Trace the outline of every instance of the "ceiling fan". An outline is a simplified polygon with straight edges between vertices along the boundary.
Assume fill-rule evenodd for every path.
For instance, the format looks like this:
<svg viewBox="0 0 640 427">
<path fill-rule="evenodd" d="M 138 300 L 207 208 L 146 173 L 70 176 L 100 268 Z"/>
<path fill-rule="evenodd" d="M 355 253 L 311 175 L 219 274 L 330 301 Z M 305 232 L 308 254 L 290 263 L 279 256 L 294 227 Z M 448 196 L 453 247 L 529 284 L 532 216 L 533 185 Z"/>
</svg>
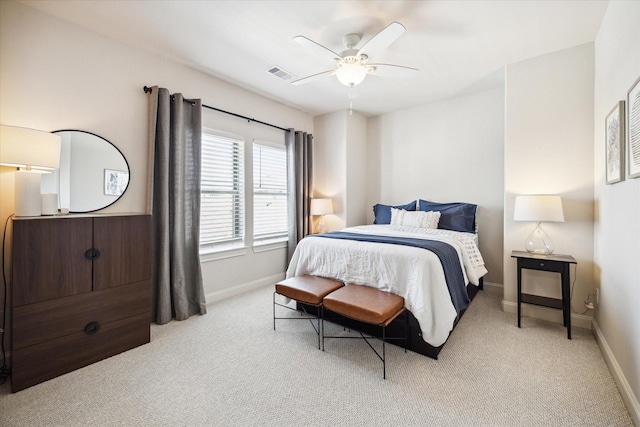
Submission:
<svg viewBox="0 0 640 427">
<path fill-rule="evenodd" d="M 348 34 L 344 36 L 343 40 L 347 48 L 339 54 L 303 36 L 294 37 L 295 41 L 322 56 L 336 61 L 336 68 L 298 79 L 292 82 L 293 86 L 307 83 L 328 75 L 335 75 L 342 84 L 351 88 L 363 82 L 367 74 L 384 77 L 391 77 L 404 78 L 414 76 L 419 69 L 397 65 L 367 62 L 380 53 L 398 39 L 406 30 L 404 26 L 397 22 L 392 22 L 367 42 L 359 49 L 355 49 L 361 39 L 360 34 Z"/>
</svg>

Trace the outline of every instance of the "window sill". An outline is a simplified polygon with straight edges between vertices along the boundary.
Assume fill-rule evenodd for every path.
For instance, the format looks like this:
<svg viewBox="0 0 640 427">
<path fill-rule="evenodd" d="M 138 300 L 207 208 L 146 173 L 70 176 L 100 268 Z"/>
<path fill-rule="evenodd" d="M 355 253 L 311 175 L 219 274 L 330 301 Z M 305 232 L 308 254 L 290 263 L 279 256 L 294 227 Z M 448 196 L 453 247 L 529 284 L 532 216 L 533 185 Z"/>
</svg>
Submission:
<svg viewBox="0 0 640 427">
<path fill-rule="evenodd" d="M 200 259 L 202 263 L 207 262 L 246 255 L 249 247 L 243 246 L 238 246 L 234 247 L 221 249 L 210 249 L 200 252 Z"/>
<path fill-rule="evenodd" d="M 254 242 L 253 251 L 254 253 L 258 253 L 265 252 L 278 249 L 287 248 L 288 246 L 288 240 L 287 239 L 283 240 L 266 240 L 262 242 Z"/>
</svg>

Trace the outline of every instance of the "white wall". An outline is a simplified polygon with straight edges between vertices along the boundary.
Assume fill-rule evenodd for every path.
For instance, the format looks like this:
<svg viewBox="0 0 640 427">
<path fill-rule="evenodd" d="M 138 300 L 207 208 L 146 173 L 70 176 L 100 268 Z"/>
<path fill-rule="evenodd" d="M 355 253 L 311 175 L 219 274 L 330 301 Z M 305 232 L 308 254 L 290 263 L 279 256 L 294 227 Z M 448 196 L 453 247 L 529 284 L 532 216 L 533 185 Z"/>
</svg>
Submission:
<svg viewBox="0 0 640 427">
<path fill-rule="evenodd" d="M 572 255 L 577 261 L 577 276 L 573 293 L 572 306 L 575 314 L 585 312 L 584 301 L 588 293 L 593 291 L 593 151 L 591 147 L 593 138 L 593 112 L 594 46 L 590 43 L 515 63 L 506 67 L 505 193 L 504 242 L 504 309 L 514 313 L 516 309 L 516 262 L 510 256 L 512 250 L 524 250 L 524 240 L 534 227 L 534 223 L 513 221 L 515 194 L 556 194 L 562 196 L 565 223 L 544 223 L 543 227 L 555 243 L 555 253 Z M 523 285 L 528 293 L 560 298 L 560 281 L 557 274 L 525 270 L 523 274 Z M 536 314 L 545 313 L 551 316 L 550 320 L 561 322 L 562 316 L 560 310 L 545 310 Z M 589 327 L 590 319 L 574 315 L 574 325 Z"/>
<path fill-rule="evenodd" d="M 604 119 L 618 101 L 626 99 L 626 95 L 634 81 L 640 77 L 640 2 L 610 2 L 606 14 L 595 42 L 595 75 L 593 155 L 594 159 L 595 236 L 594 267 L 595 284 L 600 290 L 600 303 L 595 312 L 594 328 L 613 375 L 636 424 L 640 425 L 640 300 L 640 178 L 630 179 L 611 185 L 605 185 L 605 138 Z"/>
<path fill-rule="evenodd" d="M 325 215 L 325 227 L 327 231 L 342 229 L 346 226 L 346 183 L 347 153 L 345 148 L 347 141 L 347 125 L 344 119 L 344 112 L 336 112 L 316 117 L 314 121 L 313 164 L 313 185 L 314 197 L 322 197 L 331 198 L 333 202 L 334 215 Z"/>
<path fill-rule="evenodd" d="M 0 2 L 0 121 L 4 124 L 50 131 L 58 129 L 79 129 L 95 133 L 107 139 L 122 151 L 131 169 L 129 188 L 121 199 L 103 212 L 144 212 L 147 193 L 147 95 L 143 91 L 143 85 L 158 85 L 192 98 L 201 98 L 203 103 L 284 127 L 313 132 L 313 118 L 309 115 L 166 59 L 128 47 L 15 2 Z M 273 275 L 283 274 L 286 262 L 285 249 L 255 253 L 250 248 L 244 257 L 204 263 L 203 268 L 205 291 L 209 299 L 225 296 L 232 287 L 255 284 Z M 238 133 L 248 138 L 268 132 L 267 139 L 274 135 L 265 130 L 253 131 L 261 126 L 206 110 L 202 115 L 205 124 Z M 0 168 L 0 218 L 2 222 L 13 211 L 13 175 L 10 168 Z"/>
<path fill-rule="evenodd" d="M 367 193 L 369 185 L 368 179 L 367 152 L 369 148 L 367 144 L 367 119 L 356 112 L 350 115 L 348 111 L 339 111 L 314 118 L 314 197 L 328 197 L 333 200 L 334 214 L 325 216 L 326 227 L 328 231 L 341 229 L 345 227 L 365 224 L 367 219 L 366 214 Z"/>
<path fill-rule="evenodd" d="M 369 119 L 368 142 L 371 148 L 369 160 L 369 173 L 373 190 L 369 190 L 368 213 L 371 223 L 374 217 L 370 207 L 376 203 L 391 204 L 404 204 L 419 198 L 439 202 L 467 202 L 478 204 L 478 215 L 480 248 L 489 272 L 484 280 L 496 284 L 502 284 L 502 252 L 504 115 L 504 89 L 499 87 L 435 103 L 396 112 Z"/>
<path fill-rule="evenodd" d="M 346 214 L 346 226 L 352 226 L 365 224 L 367 220 L 367 199 L 368 178 L 367 152 L 368 148 L 367 139 L 368 135 L 367 130 L 367 119 L 359 114 L 355 113 L 349 114 L 345 111 L 345 118 L 347 125 L 347 142 L 346 146 L 347 160 L 347 196 L 348 200 Z"/>
</svg>

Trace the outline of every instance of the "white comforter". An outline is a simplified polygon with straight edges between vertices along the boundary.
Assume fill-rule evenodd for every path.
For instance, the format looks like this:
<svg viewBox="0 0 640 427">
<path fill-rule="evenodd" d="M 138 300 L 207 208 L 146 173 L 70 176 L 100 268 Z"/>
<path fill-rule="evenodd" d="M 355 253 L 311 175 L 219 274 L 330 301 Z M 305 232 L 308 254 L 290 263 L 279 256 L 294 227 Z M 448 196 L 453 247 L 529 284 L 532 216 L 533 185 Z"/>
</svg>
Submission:
<svg viewBox="0 0 640 427">
<path fill-rule="evenodd" d="M 436 255 L 428 250 L 408 246 L 317 237 L 309 237 L 300 241 L 294 253 L 286 274 L 287 278 L 305 274 L 334 278 L 348 283 L 372 286 L 402 296 L 405 300 L 405 307 L 413 313 L 420 325 L 424 341 L 435 347 L 442 345 L 453 328 L 457 314 L 450 297 L 441 263 Z M 466 283 L 478 284 L 479 278 L 488 272 L 477 248 L 475 235 L 471 233 L 401 227 L 386 225 L 367 225 L 345 228 L 345 232 L 390 236 L 396 236 L 444 241 L 456 249 L 462 266 Z"/>
</svg>

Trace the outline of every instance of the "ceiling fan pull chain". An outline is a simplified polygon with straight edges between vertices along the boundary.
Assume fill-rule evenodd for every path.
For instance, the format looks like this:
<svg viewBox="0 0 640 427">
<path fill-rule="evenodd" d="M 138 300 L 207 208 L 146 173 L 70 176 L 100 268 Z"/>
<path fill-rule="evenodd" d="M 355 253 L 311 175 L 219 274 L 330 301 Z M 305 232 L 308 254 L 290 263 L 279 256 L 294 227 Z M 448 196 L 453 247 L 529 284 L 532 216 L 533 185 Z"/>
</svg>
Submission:
<svg viewBox="0 0 640 427">
<path fill-rule="evenodd" d="M 353 84 L 349 86 L 349 99 L 350 103 L 349 108 L 349 113 L 351 117 L 352 113 L 353 97 L 353 96 Z"/>
</svg>

